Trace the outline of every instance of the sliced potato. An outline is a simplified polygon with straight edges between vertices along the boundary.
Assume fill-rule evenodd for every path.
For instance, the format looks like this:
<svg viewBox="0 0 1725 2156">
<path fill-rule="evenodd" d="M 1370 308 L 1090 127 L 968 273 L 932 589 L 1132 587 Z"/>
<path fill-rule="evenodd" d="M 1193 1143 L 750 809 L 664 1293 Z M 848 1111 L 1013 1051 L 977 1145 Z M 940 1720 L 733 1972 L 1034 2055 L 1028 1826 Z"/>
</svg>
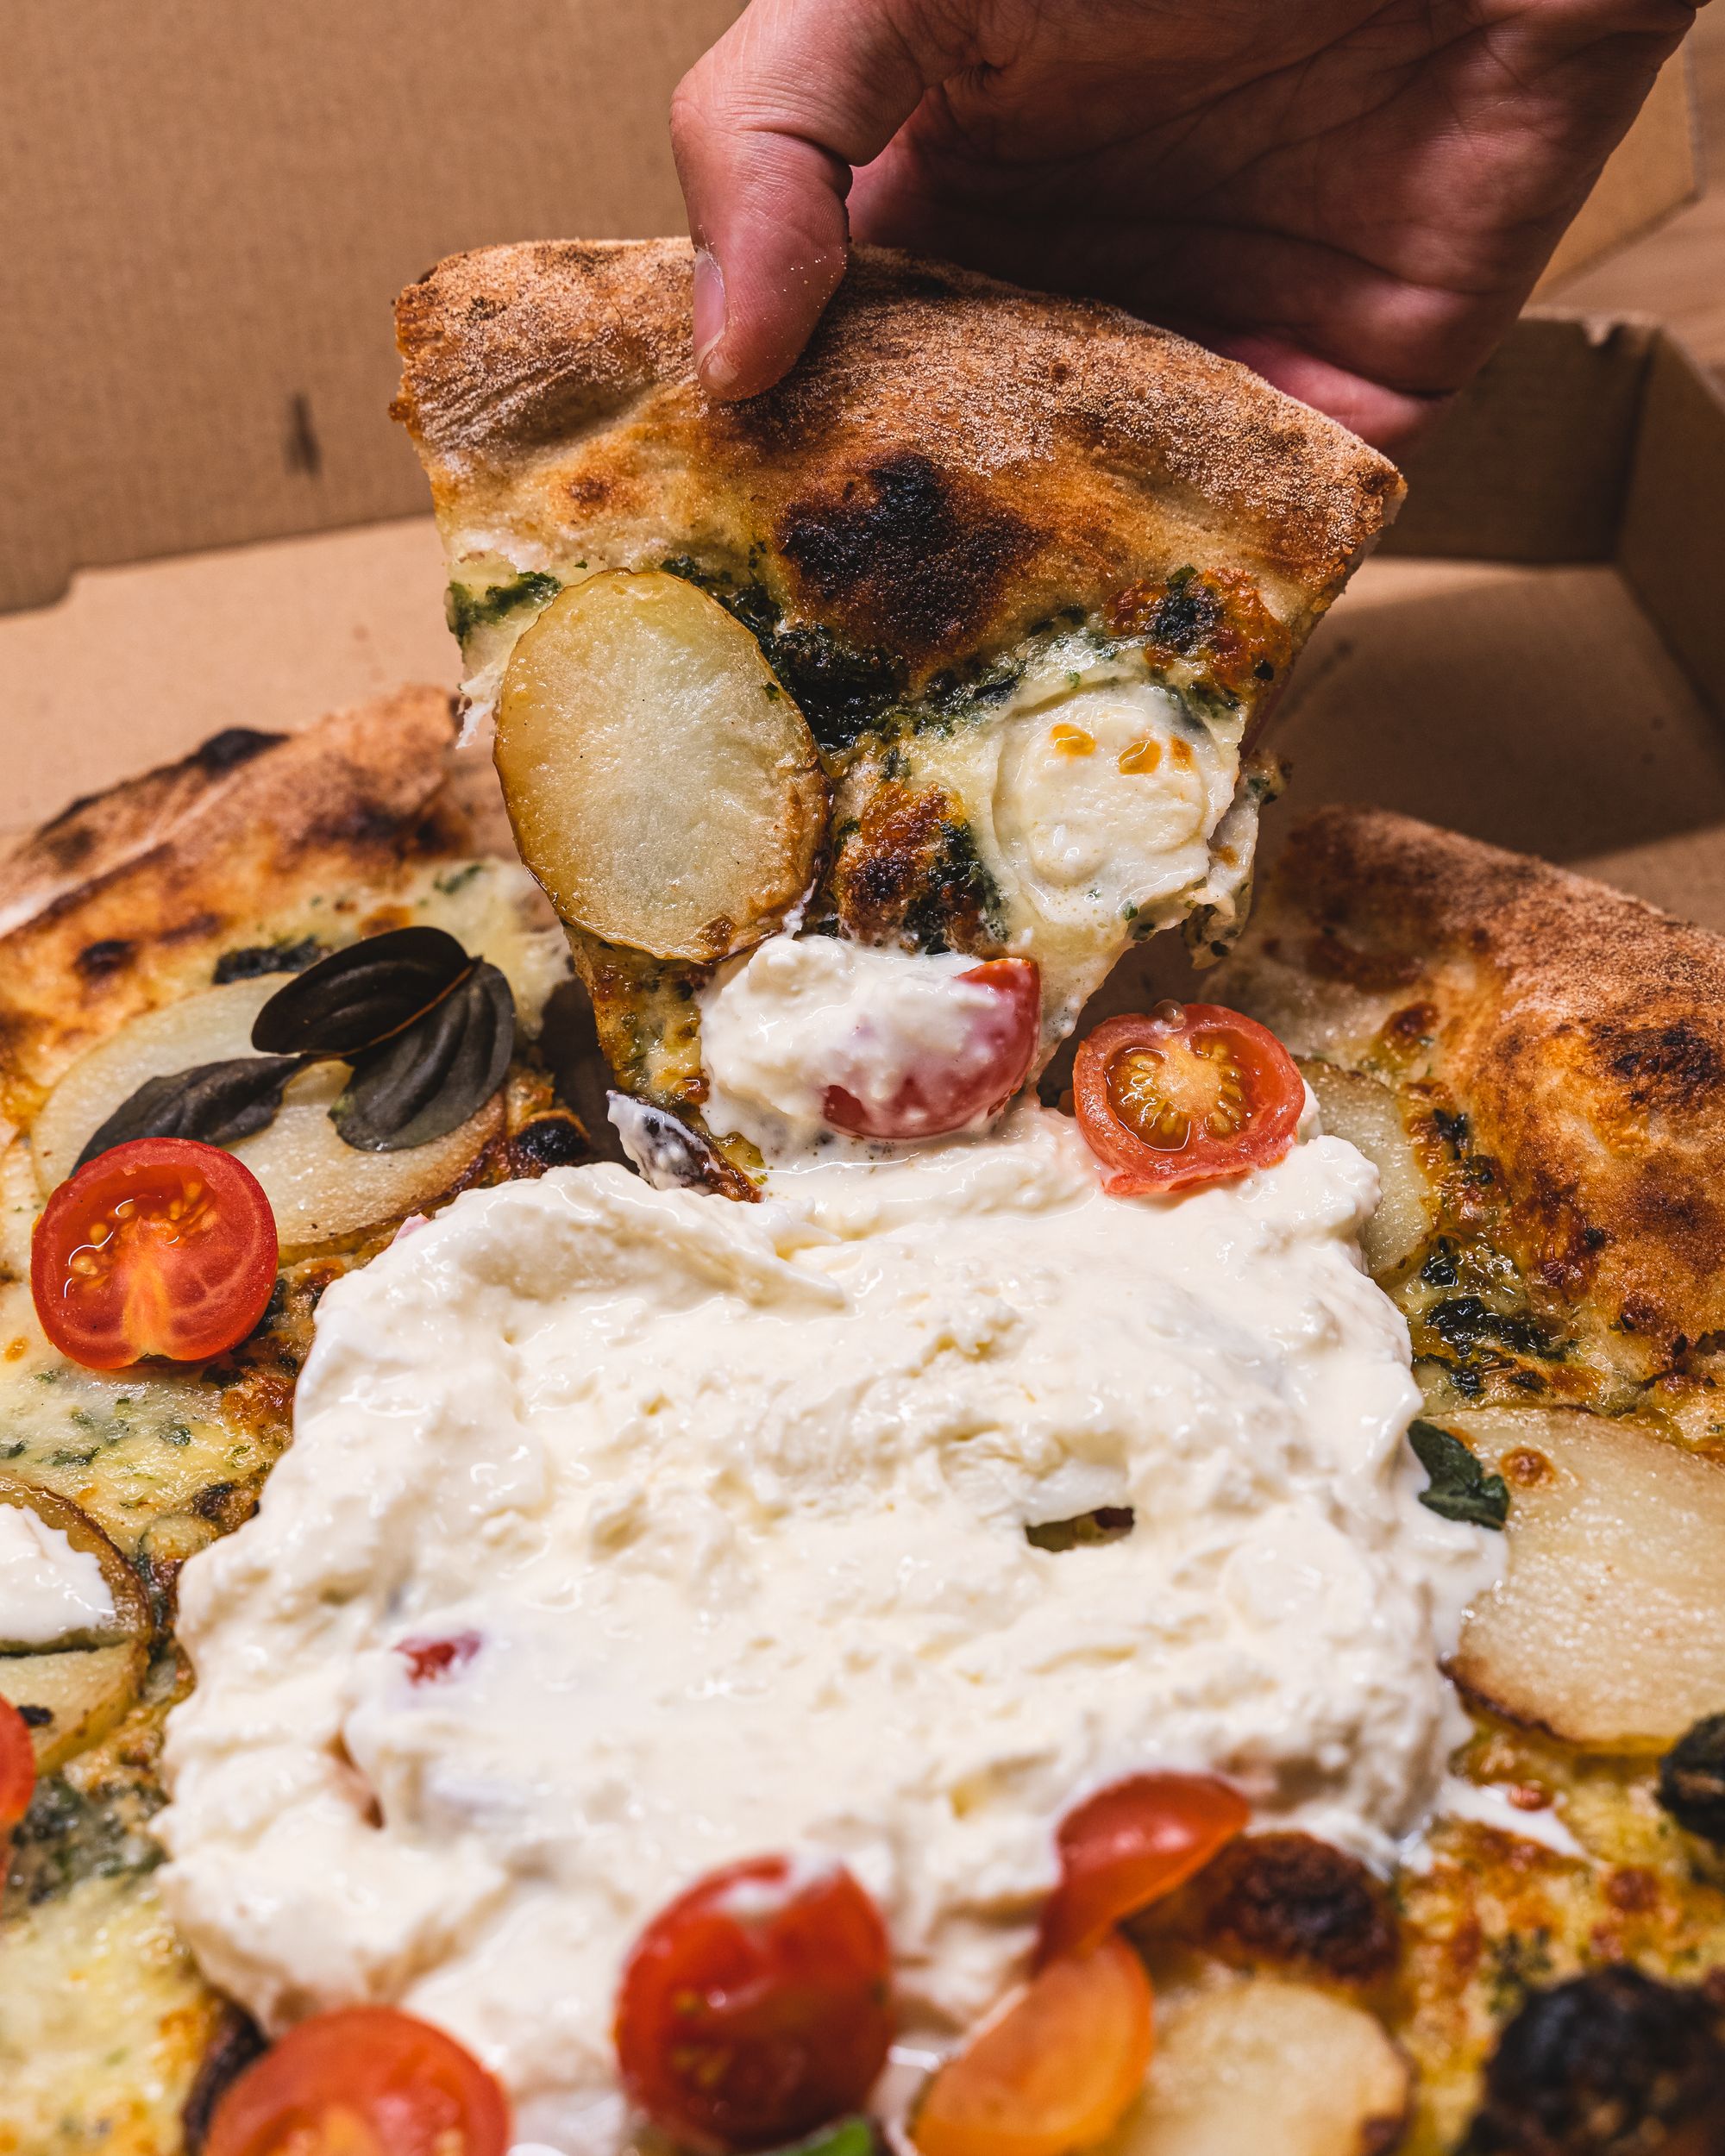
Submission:
<svg viewBox="0 0 1725 2156">
<path fill-rule="evenodd" d="M 503 1101 L 499 1094 L 455 1131 L 425 1145 L 389 1153 L 361 1152 L 343 1144 L 327 1113 L 348 1079 L 348 1065 L 334 1061 L 314 1066 L 291 1081 L 273 1123 L 229 1149 L 256 1175 L 270 1199 L 285 1261 L 422 1207 L 454 1185 L 502 1125 Z M 50 1095 L 31 1128 L 37 1182 L 44 1196 L 71 1172 L 85 1144 L 106 1119 L 147 1079 L 201 1064 L 252 1054 L 251 1027 L 259 1008 L 290 975 L 273 975 L 234 982 L 193 995 L 134 1019 L 72 1065 Z"/>
<path fill-rule="evenodd" d="M 1573 1411 L 1471 1411 L 1443 1419 L 1510 1488 L 1506 1573 L 1472 1610 L 1463 1633 L 1454 1674 L 1471 1692 L 1510 1717 L 1538 1725 L 1577 1746 L 1614 1752 L 1663 1749 L 1702 1716 L 1725 1710 L 1725 1469 L 1632 1425 Z"/>
<path fill-rule="evenodd" d="M 95 1648 L 0 1657 L 0 1695 L 22 1710 L 37 1710 L 29 1715 L 39 1772 L 48 1774 L 110 1730 L 136 1697 L 149 1663 L 147 1641 L 137 1639 Z"/>
<path fill-rule="evenodd" d="M 48 1773 L 111 1727 L 135 1699 L 147 1668 L 152 1624 L 149 1603 L 136 1571 L 91 1519 L 73 1501 L 8 1475 L 0 1475 L 0 1503 L 32 1510 L 50 1527 L 65 1535 L 75 1549 L 96 1557 L 113 1601 L 114 1617 L 97 1633 L 79 1633 L 24 1651 L 10 1651 L 12 1643 L 0 1639 L 0 1695 L 22 1709 L 28 1709 L 39 1771 Z M 4 1625 L 3 1601 L 0 1600 L 0 1628 Z"/>
<path fill-rule="evenodd" d="M 520 851 L 566 922 L 605 942 L 663 957 L 702 962 L 746 947 L 771 931 L 808 889 L 825 824 L 825 788 L 814 743 L 800 710 L 777 681 L 750 632 L 693 585 L 662 572 L 608 571 L 564 591 L 519 638 L 505 674 L 497 720 L 495 757 Z"/>
<path fill-rule="evenodd" d="M 1302 1072 L 1317 1098 L 1325 1131 L 1353 1144 L 1378 1170 L 1381 1188 L 1378 1206 L 1362 1236 L 1362 1249 L 1369 1270 L 1379 1280 L 1393 1274 L 1415 1255 L 1431 1234 L 1436 1221 L 1435 1197 L 1403 1125 L 1395 1094 L 1373 1079 L 1315 1059 L 1302 1063 Z"/>
<path fill-rule="evenodd" d="M 1377 2156 L 1395 2146 L 1408 2109 L 1411 2078 L 1404 2059 L 1372 2015 L 1318 1989 L 1270 1977 L 1226 1979 L 1159 2006 L 1157 2053 L 1143 2098 L 1105 2152 L 1107 2156 Z"/>
</svg>

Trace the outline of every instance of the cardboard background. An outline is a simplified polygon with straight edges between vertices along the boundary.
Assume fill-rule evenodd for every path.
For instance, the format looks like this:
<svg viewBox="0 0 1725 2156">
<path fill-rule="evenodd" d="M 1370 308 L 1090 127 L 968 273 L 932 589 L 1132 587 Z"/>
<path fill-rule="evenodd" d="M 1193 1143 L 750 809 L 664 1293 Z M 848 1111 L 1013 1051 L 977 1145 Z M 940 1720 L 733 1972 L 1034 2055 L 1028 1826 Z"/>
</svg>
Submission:
<svg viewBox="0 0 1725 2156">
<path fill-rule="evenodd" d="M 419 511 L 425 489 L 409 444 L 386 416 L 398 374 L 390 311 L 395 292 L 447 253 L 507 237 L 620 236 L 684 229 L 664 116 L 679 75 L 740 10 L 741 0 L 301 0 L 275 8 L 248 0 L 80 0 L 80 4 L 8 7 L 0 58 L 0 140 L 5 154 L 6 245 L 0 251 L 0 371 L 5 501 L 0 521 L 0 611 L 52 601 L 73 569 Z"/>
</svg>

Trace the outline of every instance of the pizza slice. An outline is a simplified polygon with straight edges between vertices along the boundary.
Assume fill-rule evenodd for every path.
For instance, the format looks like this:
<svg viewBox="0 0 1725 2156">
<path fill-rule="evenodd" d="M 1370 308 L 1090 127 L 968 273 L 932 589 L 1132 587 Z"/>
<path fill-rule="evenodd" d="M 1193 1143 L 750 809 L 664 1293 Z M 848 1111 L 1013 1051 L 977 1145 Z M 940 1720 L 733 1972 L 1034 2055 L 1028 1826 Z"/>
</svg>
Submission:
<svg viewBox="0 0 1725 2156">
<path fill-rule="evenodd" d="M 510 847 L 488 768 L 457 754 L 448 695 L 410 688 L 285 736 L 230 729 L 182 761 L 72 806 L 0 860 L 0 1563 L 35 1583 L 8 1600 L 10 1636 L 0 1638 L 0 1695 L 22 1712 L 35 1748 L 35 1794 L 9 1842 L 0 1922 L 0 2149 L 57 2156 L 99 2145 L 116 2156 L 172 2156 L 193 2146 L 215 2092 L 259 2046 L 256 2032 L 199 1977 L 157 1898 L 149 1822 L 164 1801 L 158 1763 L 164 1718 L 191 1678 L 172 1632 L 179 1570 L 186 1558 L 250 1516 L 268 1469 L 289 1442 L 292 1396 L 323 1288 L 458 1190 L 588 1156 L 580 1124 L 555 1098 L 541 1015 L 568 970 L 563 938 Z M 278 1219 L 283 1263 L 262 1321 L 230 1351 L 190 1364 L 149 1363 L 113 1373 L 80 1366 L 44 1337 L 28 1287 L 33 1227 L 79 1157 L 116 1112 L 159 1130 L 138 1107 L 200 1068 L 258 1064 L 251 1026 L 264 1005 L 323 964 L 405 930 L 442 935 L 505 979 L 518 1025 L 506 1072 L 475 1101 L 457 1098 L 436 1139 L 376 1151 L 345 1144 L 329 1117 L 347 1065 L 320 1058 L 294 1073 L 266 1126 L 236 1137 L 194 1119 L 181 1134 L 221 1139 L 258 1175 Z"/>
<path fill-rule="evenodd" d="M 1383 1196 L 1364 1242 L 1371 1272 L 1407 1317 L 1427 1407 L 1413 1434 L 1436 1510 L 1503 1527 L 1506 1569 L 1467 1619 L 1452 1671 L 1475 1714 L 1465 1771 L 1476 1789 L 1433 1830 L 1431 1862 L 1402 1877 L 1405 1997 L 1392 2025 L 1421 2068 L 1414 2147 L 1452 2147 L 1485 2091 L 1471 2148 L 1707 2146 L 1725 2113 L 1725 2042 L 1707 1991 L 1725 1964 L 1725 941 L 1575 874 L 1376 809 L 1329 807 L 1294 825 L 1218 993 L 1275 1029 L 1301 1059 L 1327 1128 L 1377 1163 Z M 1589 2104 L 1610 2107 L 1608 2142 L 1588 2139 Z"/>
<path fill-rule="evenodd" d="M 711 404 L 692 376 L 689 247 L 683 241 L 517 245 L 450 259 L 402 295 L 397 315 L 405 373 L 398 406 L 430 474 L 473 715 L 497 720 L 496 755 L 522 852 L 564 918 L 618 1085 L 712 1137 L 744 1169 L 786 1141 L 931 1136 L 982 1119 L 1043 1062 L 1128 945 L 1179 922 L 1202 957 L 1218 954 L 1244 917 L 1259 805 L 1274 783 L 1253 743 L 1301 643 L 1399 505 L 1401 481 L 1375 452 L 1239 367 L 1106 306 L 1042 296 L 883 250 L 860 249 L 808 352 L 784 384 L 742 406 Z M 728 997 L 789 1045 L 768 1067 L 717 1050 Z M 957 1042 L 957 1078 L 919 1076 L 931 1035 Z"/>
</svg>

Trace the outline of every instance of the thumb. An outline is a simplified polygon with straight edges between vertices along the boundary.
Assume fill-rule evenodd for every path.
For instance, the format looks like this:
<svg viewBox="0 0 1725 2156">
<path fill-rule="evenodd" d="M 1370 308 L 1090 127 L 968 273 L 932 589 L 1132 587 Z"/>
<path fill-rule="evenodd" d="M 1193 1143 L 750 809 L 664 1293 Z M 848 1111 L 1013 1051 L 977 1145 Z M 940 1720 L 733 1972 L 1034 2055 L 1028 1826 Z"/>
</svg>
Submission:
<svg viewBox="0 0 1725 2156">
<path fill-rule="evenodd" d="M 752 396 L 773 385 L 796 360 L 844 272 L 848 234 L 846 203 L 853 167 L 875 157 L 916 108 L 931 78 L 895 18 L 894 0 L 757 0 L 684 78 L 674 95 L 670 119 L 673 145 L 696 248 L 694 326 L 697 373 L 709 393 L 728 400 Z"/>
</svg>

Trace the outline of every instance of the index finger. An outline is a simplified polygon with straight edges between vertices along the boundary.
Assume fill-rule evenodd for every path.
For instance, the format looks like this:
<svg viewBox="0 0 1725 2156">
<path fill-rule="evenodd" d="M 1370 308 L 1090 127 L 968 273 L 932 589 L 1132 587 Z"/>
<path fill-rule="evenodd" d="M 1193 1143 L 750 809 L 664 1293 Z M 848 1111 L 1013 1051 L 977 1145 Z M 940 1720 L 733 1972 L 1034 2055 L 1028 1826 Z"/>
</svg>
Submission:
<svg viewBox="0 0 1725 2156">
<path fill-rule="evenodd" d="M 778 380 L 797 358 L 844 270 L 851 171 L 883 148 L 945 68 L 913 38 L 905 0 L 757 0 L 681 81 L 672 102 L 672 141 L 697 251 L 694 313 L 697 373 L 711 394 L 730 400 L 756 395 Z"/>
</svg>

